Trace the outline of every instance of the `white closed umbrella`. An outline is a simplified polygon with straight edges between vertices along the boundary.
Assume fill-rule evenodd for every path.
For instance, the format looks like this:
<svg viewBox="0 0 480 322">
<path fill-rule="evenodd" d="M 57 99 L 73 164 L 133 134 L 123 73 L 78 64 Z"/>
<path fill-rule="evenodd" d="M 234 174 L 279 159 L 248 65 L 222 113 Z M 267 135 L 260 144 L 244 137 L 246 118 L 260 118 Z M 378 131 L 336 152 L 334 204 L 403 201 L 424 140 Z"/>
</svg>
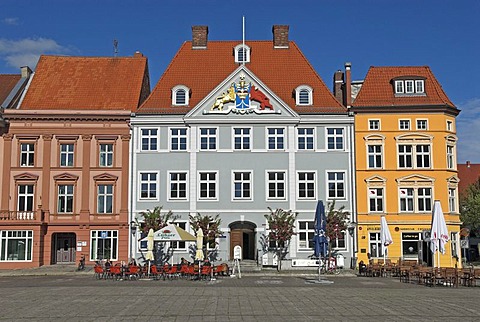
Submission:
<svg viewBox="0 0 480 322">
<path fill-rule="evenodd" d="M 201 261 L 204 259 L 203 248 L 203 242 L 204 234 L 202 228 L 199 228 L 197 232 L 196 241 L 197 250 L 196 251 L 195 259 Z"/>
<path fill-rule="evenodd" d="M 153 250 L 154 248 L 154 231 L 151 227 L 147 236 L 147 253 L 145 259 L 148 260 L 148 275 L 150 274 L 151 262 L 154 258 Z"/>
<path fill-rule="evenodd" d="M 437 259 L 437 263 L 433 263 L 435 268 L 437 264 L 439 268 L 440 266 L 440 253 L 445 254 L 446 249 L 445 245 L 449 240 L 449 235 L 443 212 L 441 206 L 440 201 L 436 200 L 434 203 L 432 223 L 431 230 L 431 240 L 430 249 L 435 256 L 435 252 L 438 252 Z M 434 260 L 435 262 L 435 257 L 434 255 Z"/>
<path fill-rule="evenodd" d="M 388 250 L 388 246 L 393 243 L 393 240 L 390 232 L 388 226 L 385 216 L 381 216 L 380 236 L 381 242 L 382 251 L 384 259 L 384 265 L 385 263 L 386 253 Z"/>
</svg>

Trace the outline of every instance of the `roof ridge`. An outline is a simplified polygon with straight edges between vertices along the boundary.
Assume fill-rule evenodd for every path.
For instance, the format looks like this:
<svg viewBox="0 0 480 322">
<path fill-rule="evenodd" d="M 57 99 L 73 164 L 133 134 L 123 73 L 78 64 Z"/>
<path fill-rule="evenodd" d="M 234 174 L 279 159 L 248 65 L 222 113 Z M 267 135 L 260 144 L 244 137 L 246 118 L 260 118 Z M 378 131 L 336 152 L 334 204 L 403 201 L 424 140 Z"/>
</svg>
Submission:
<svg viewBox="0 0 480 322">
<path fill-rule="evenodd" d="M 451 102 L 438 81 L 431 70 L 428 66 L 425 66 L 426 70 L 431 76 L 434 81 L 434 88 L 437 93 L 438 97 L 447 105 L 452 105 L 450 106 L 455 107 L 455 105 Z"/>
</svg>

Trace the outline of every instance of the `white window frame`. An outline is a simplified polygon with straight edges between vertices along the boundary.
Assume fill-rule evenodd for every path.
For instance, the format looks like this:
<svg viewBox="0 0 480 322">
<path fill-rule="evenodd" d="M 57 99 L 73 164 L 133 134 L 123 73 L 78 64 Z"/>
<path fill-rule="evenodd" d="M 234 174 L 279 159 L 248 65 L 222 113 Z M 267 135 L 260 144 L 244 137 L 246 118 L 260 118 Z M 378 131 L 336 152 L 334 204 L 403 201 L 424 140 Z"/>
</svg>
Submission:
<svg viewBox="0 0 480 322">
<path fill-rule="evenodd" d="M 273 151 L 275 150 L 280 151 L 284 151 L 286 146 L 286 134 L 285 136 L 286 129 L 283 127 L 267 127 L 266 130 L 266 140 L 267 150 Z M 273 147 L 271 147 L 270 142 L 272 139 Z M 274 134 L 269 132 L 274 131 Z"/>
<path fill-rule="evenodd" d="M 169 133 L 169 150 L 172 151 L 188 151 L 188 136 L 189 132 L 187 127 L 172 127 L 168 129 Z M 175 143 L 177 146 L 177 148 L 174 147 Z M 175 140 L 178 142 L 174 143 L 174 141 Z M 186 133 L 180 133 L 184 131 Z"/>
<path fill-rule="evenodd" d="M 17 217 L 29 219 L 33 219 L 34 215 L 35 207 L 35 184 L 19 184 L 17 190 L 18 188 L 17 199 L 17 210 L 18 212 Z M 24 188 L 24 191 L 21 189 Z"/>
<path fill-rule="evenodd" d="M 249 63 L 250 61 L 250 47 L 246 45 L 242 44 L 238 44 L 234 49 L 235 57 L 235 63 L 241 63 L 239 64 L 245 63 Z M 243 59 L 242 61 L 240 55 L 241 50 L 243 53 Z"/>
<path fill-rule="evenodd" d="M 367 150 L 367 165 L 368 169 L 382 169 L 383 167 L 383 144 L 367 144 L 366 148 Z M 373 147 L 374 151 L 370 151 L 371 147 Z M 379 147 L 380 151 L 377 151 L 376 147 Z"/>
<path fill-rule="evenodd" d="M 33 142 L 21 142 L 20 145 L 20 167 L 34 167 L 35 165 L 35 145 L 37 145 Z M 22 163 L 22 159 L 26 161 L 26 163 Z"/>
<path fill-rule="evenodd" d="M 160 132 L 159 128 L 140 128 L 140 150 L 145 152 L 152 151 L 158 151 L 159 149 L 160 137 Z M 144 140 L 147 140 L 147 148 L 144 149 L 144 143 L 143 145 Z M 151 132 L 156 131 L 155 135 Z M 148 131 L 148 133 L 143 133 L 144 131 Z M 155 148 L 153 147 L 155 144 Z"/>
<path fill-rule="evenodd" d="M 297 171 L 297 200 L 317 200 L 317 176 L 316 171 L 306 171 Z M 304 192 L 305 196 L 301 196 L 303 190 Z M 304 178 L 300 177 L 304 176 Z"/>
<path fill-rule="evenodd" d="M 108 259 L 111 261 L 118 261 L 118 253 L 119 235 L 118 230 L 91 230 L 90 237 L 90 260 L 94 261 L 102 259 Z M 111 246 L 110 251 L 110 258 L 99 258 L 97 252 L 98 249 L 100 249 L 99 245 L 99 241 L 104 243 L 108 240 Z M 107 237 L 102 238 L 102 231 Z M 105 249 L 105 245 L 103 245 L 102 250 L 104 253 Z"/>
<path fill-rule="evenodd" d="M 315 136 L 315 132 L 316 132 L 314 127 L 301 127 L 297 128 L 297 150 L 305 151 L 307 150 L 311 151 L 315 149 L 316 143 Z M 304 132 L 302 133 L 299 132 Z"/>
<path fill-rule="evenodd" d="M 403 94 L 404 92 L 404 81 L 402 80 L 396 80 L 395 83 L 395 93 L 399 94 Z"/>
<path fill-rule="evenodd" d="M 187 251 L 187 242 L 183 241 L 172 241 L 169 246 L 176 251 Z M 189 230 L 189 222 L 185 220 L 176 220 L 175 222 L 171 222 L 169 223 L 177 226 L 183 229 L 188 232 Z"/>
<path fill-rule="evenodd" d="M 416 122 L 416 129 L 419 130 L 428 130 L 428 120 L 426 119 L 417 119 Z"/>
<path fill-rule="evenodd" d="M 429 213 L 432 211 L 433 205 L 433 189 L 430 187 L 418 187 L 416 190 L 417 196 L 416 201 L 417 199 L 417 208 L 418 212 L 423 213 Z M 420 204 L 422 199 L 424 204 L 423 209 L 420 209 Z M 425 194 L 426 191 L 429 190 L 429 194 Z"/>
<path fill-rule="evenodd" d="M 33 258 L 33 230 L 0 230 L 0 262 L 32 262 Z M 13 253 L 9 254 L 8 251 L 12 249 L 18 250 L 15 254 Z M 16 247 L 9 247 L 10 242 L 16 243 Z M 18 255 L 24 253 L 24 259 L 19 259 Z M 5 245 L 7 247 L 2 247 L 1 245 Z M 23 250 L 18 248 L 23 247 Z"/>
<path fill-rule="evenodd" d="M 370 258 L 383 258 L 383 256 L 381 242 L 380 232 L 374 232 L 370 231 L 368 237 L 368 244 L 369 246 L 368 250 L 370 255 Z"/>
<path fill-rule="evenodd" d="M 114 144 L 112 143 L 100 143 L 99 146 L 99 166 L 102 167 L 113 167 L 114 157 Z"/>
<path fill-rule="evenodd" d="M 380 124 L 380 120 L 378 119 L 370 119 L 369 121 L 368 119 L 369 125 L 369 130 L 376 131 L 380 130 L 381 129 Z"/>
<path fill-rule="evenodd" d="M 411 94 L 415 93 L 415 84 L 413 80 L 405 80 L 405 84 L 404 86 L 406 95 L 407 94 Z"/>
<path fill-rule="evenodd" d="M 368 204 L 368 209 L 369 213 L 381 213 L 385 212 L 385 189 L 382 187 L 369 187 L 368 190 L 368 199 L 369 197 Z M 372 203 L 373 200 L 373 205 Z M 373 208 L 371 207 L 374 206 Z"/>
<path fill-rule="evenodd" d="M 447 165 L 447 169 L 454 170 L 455 168 L 455 146 L 450 144 L 447 144 L 446 149 Z"/>
<path fill-rule="evenodd" d="M 414 188 L 410 187 L 400 187 L 399 190 L 399 212 L 402 213 L 412 213 L 416 211 L 416 193 Z M 404 205 L 405 209 L 402 210 L 402 200 Z"/>
<path fill-rule="evenodd" d="M 457 211 L 457 192 L 456 194 L 457 189 L 455 188 L 450 187 L 448 188 L 449 200 L 448 206 L 449 204 L 449 212 L 452 213 L 456 213 Z"/>
<path fill-rule="evenodd" d="M 446 123 L 446 130 L 451 132 L 455 131 L 453 129 L 453 121 L 449 120 L 447 120 Z"/>
<path fill-rule="evenodd" d="M 413 169 L 414 167 L 414 147 L 416 147 L 412 144 L 405 144 L 401 143 L 397 145 L 397 150 L 398 156 L 397 160 L 399 169 Z M 410 152 L 406 151 L 407 150 L 402 151 L 400 151 L 401 147 L 405 147 L 403 148 L 407 149 L 410 147 Z M 404 161 L 404 166 L 401 166 L 401 162 L 400 161 L 402 158 Z M 407 164 L 410 163 L 410 165 Z"/>
<path fill-rule="evenodd" d="M 346 200 L 347 196 L 346 177 L 346 171 L 336 170 L 328 170 L 327 169 L 325 179 L 326 177 L 326 184 L 327 200 Z M 334 187 L 334 194 L 332 197 L 330 187 L 333 183 Z M 342 174 L 343 178 L 342 179 L 338 179 L 338 174 Z M 334 175 L 336 177 L 332 179 L 331 179 L 330 174 Z M 343 191 L 343 196 L 340 195 L 339 191 Z M 339 187 L 340 183 L 343 187 L 343 189 L 340 189 Z"/>
<path fill-rule="evenodd" d="M 337 151 L 341 151 L 345 150 L 345 128 L 341 127 L 330 128 L 330 127 L 325 129 L 326 137 L 326 148 L 331 151 L 333 150 Z M 337 139 L 341 139 L 340 147 L 338 147 L 339 142 L 338 144 Z M 330 147 L 330 140 L 333 140 L 333 147 Z M 328 133 L 332 131 L 334 132 L 332 133 Z"/>
<path fill-rule="evenodd" d="M 160 173 L 157 171 L 141 171 L 138 175 L 139 188 L 138 189 L 138 200 L 152 200 L 159 201 L 159 191 Z M 147 196 L 142 195 L 144 191 L 143 187 L 145 184 L 147 188 L 145 191 L 147 192 Z M 143 177 L 144 175 L 148 176 L 144 179 Z M 155 176 L 154 180 L 151 176 Z M 153 192 L 154 196 L 150 196 Z"/>
<path fill-rule="evenodd" d="M 74 158 L 75 144 L 70 142 L 68 143 L 60 143 L 60 167 L 73 167 L 74 165 Z M 66 148 L 64 151 L 64 147 Z"/>
<path fill-rule="evenodd" d="M 232 170 L 231 177 L 232 175 L 232 201 L 253 201 L 253 170 Z M 236 185 L 240 183 L 241 189 L 241 196 L 237 197 L 236 194 Z M 247 190 L 249 191 L 249 196 L 244 195 Z M 248 178 L 243 177 L 248 173 Z M 241 175 L 239 179 L 237 179 L 237 175 Z"/>
<path fill-rule="evenodd" d="M 287 175 L 288 175 L 286 170 L 266 170 L 266 176 L 265 174 L 266 184 L 266 200 L 282 200 L 287 201 L 288 192 Z M 271 183 L 274 187 L 274 194 L 272 197 L 270 194 L 270 187 Z M 270 180 L 270 173 L 276 177 Z M 283 173 L 283 179 L 279 179 L 278 176 Z M 283 185 L 283 189 L 278 188 L 281 185 Z M 281 196 L 280 191 L 283 191 L 283 196 Z"/>
<path fill-rule="evenodd" d="M 296 101 L 296 105 L 301 106 L 308 106 L 313 105 L 313 88 L 307 85 L 300 85 L 295 89 Z M 304 102 L 305 95 L 307 95 L 306 97 L 308 102 Z"/>
<path fill-rule="evenodd" d="M 197 176 L 198 178 L 198 197 L 198 201 L 218 201 L 218 194 L 219 172 L 217 171 L 199 171 Z M 202 197 L 202 185 L 206 185 L 207 196 Z M 207 174 L 208 178 L 202 180 L 202 178 L 201 178 L 203 174 Z M 210 184 L 214 183 L 214 190 L 210 189 Z M 214 179 L 212 180 L 209 175 L 214 175 Z M 212 190 L 214 194 L 214 196 L 212 196 L 212 195 Z"/>
<path fill-rule="evenodd" d="M 57 187 L 57 213 L 60 214 L 72 214 L 74 211 L 74 195 L 75 189 L 74 184 L 59 184 Z M 71 208 L 69 212 L 68 210 L 69 206 L 69 203 L 71 203 Z M 65 209 L 61 209 L 61 207 L 62 203 Z M 62 187 L 64 188 L 63 192 L 61 188 Z"/>
<path fill-rule="evenodd" d="M 346 248 L 346 231 L 342 231 L 339 231 L 337 237 L 330 240 L 330 242 L 332 245 L 332 249 L 337 250 L 345 250 Z M 342 243 L 343 245 L 343 246 L 338 244 Z M 342 237 L 343 238 L 338 238 L 338 236 Z"/>
<path fill-rule="evenodd" d="M 251 127 L 233 127 L 232 130 L 232 149 L 235 150 L 242 150 L 246 151 L 251 150 L 252 142 L 252 131 L 253 131 Z M 239 141 L 240 145 L 238 148 L 237 145 L 237 138 L 240 142 Z M 241 133 L 236 133 L 238 129 Z M 247 144 L 247 147 L 245 147 L 245 144 Z M 249 133 L 244 133 L 247 132 Z"/>
<path fill-rule="evenodd" d="M 178 85 L 172 88 L 172 105 L 177 106 L 188 106 L 189 104 L 189 94 L 190 90 L 187 86 L 183 85 Z M 183 102 L 178 100 L 178 96 L 181 90 L 184 94 L 184 100 Z"/>
<path fill-rule="evenodd" d="M 314 226 L 314 220 L 297 220 L 297 234 L 298 238 L 297 249 L 299 251 L 309 251 L 313 250 L 313 240 L 315 231 Z"/>
<path fill-rule="evenodd" d="M 415 93 L 423 93 L 425 92 L 424 81 L 425 80 L 415 80 Z"/>
<path fill-rule="evenodd" d="M 115 205 L 114 202 L 114 193 L 115 185 L 111 183 L 98 183 L 96 187 L 97 193 L 97 214 L 113 214 Z M 111 209 L 109 212 L 108 208 L 109 200 L 111 205 Z M 111 187 L 111 192 L 108 191 L 108 187 Z M 103 191 L 101 191 L 101 187 L 104 187 Z M 103 198 L 103 202 L 101 202 L 101 198 Z"/>
<path fill-rule="evenodd" d="M 188 201 L 189 191 L 189 175 L 188 171 L 169 171 L 167 172 L 168 178 L 168 185 L 167 189 L 168 193 L 168 200 L 171 201 Z M 176 180 L 172 179 L 172 175 L 183 175 L 185 176 L 185 180 L 176 179 Z M 183 185 L 185 186 L 184 192 L 185 190 L 185 197 L 182 197 L 178 196 L 183 189 L 179 187 Z M 176 191 L 177 196 L 172 196 L 172 192 Z M 172 189 L 172 188 L 175 184 L 176 188 L 177 189 Z"/>
<path fill-rule="evenodd" d="M 217 151 L 218 147 L 218 133 L 219 129 L 216 127 L 201 127 L 203 128 L 199 128 L 198 135 L 199 133 L 199 140 L 198 142 L 199 146 L 199 150 L 204 151 Z M 213 139 L 214 146 L 212 149 L 211 144 L 211 139 Z M 206 140 L 206 144 L 204 147 L 202 140 Z M 205 129 L 206 133 L 202 133 Z M 213 131 L 215 133 L 210 133 Z"/>
<path fill-rule="evenodd" d="M 420 169 L 429 169 L 432 167 L 431 152 L 431 145 L 429 144 L 416 144 L 415 147 L 414 151 L 415 157 L 415 165 L 414 163 L 415 168 Z M 427 151 L 423 150 L 427 147 Z"/>
<path fill-rule="evenodd" d="M 410 130 L 411 128 L 411 120 L 409 119 L 400 119 L 399 122 L 399 130 Z"/>
</svg>

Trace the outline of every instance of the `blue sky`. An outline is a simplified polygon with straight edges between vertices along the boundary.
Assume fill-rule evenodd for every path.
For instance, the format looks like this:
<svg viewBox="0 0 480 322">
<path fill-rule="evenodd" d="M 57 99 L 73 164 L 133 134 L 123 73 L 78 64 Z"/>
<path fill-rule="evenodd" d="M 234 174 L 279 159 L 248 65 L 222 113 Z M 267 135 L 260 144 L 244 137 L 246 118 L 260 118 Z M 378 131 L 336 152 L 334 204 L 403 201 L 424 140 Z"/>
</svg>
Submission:
<svg viewBox="0 0 480 322">
<path fill-rule="evenodd" d="M 363 79 L 370 66 L 429 65 L 449 97 L 462 111 L 457 120 L 457 130 L 459 138 L 458 161 L 463 164 L 467 160 L 480 164 L 480 146 L 477 139 L 477 132 L 480 128 L 480 82 L 476 79 L 480 74 L 480 1 L 476 0 L 349 0 L 286 1 L 282 0 L 253 1 L 173 0 L 81 0 L 0 0 L 0 73 L 19 73 L 18 67 L 25 65 L 34 66 L 40 54 L 95 56 L 113 56 L 113 40 L 118 39 L 119 56 L 131 56 L 137 49 L 148 57 L 152 88 L 183 42 L 191 39 L 191 25 L 209 25 L 209 40 L 242 40 L 242 15 L 246 20 L 246 40 L 272 40 L 271 27 L 275 24 L 290 24 L 290 39 L 295 41 L 329 88 L 332 88 L 332 74 L 346 63 L 351 61 L 353 80 Z"/>
</svg>

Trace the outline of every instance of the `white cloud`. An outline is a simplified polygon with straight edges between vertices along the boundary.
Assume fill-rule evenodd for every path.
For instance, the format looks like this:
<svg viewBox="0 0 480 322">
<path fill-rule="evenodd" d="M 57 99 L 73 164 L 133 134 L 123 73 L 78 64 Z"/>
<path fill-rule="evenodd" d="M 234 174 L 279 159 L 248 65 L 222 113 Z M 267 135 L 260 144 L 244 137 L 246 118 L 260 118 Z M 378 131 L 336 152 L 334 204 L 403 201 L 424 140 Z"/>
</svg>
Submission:
<svg viewBox="0 0 480 322">
<path fill-rule="evenodd" d="M 15 17 L 9 17 L 11 18 L 6 18 L 2 20 L 3 23 L 7 25 L 18 25 L 19 23 L 19 19 Z"/>
<path fill-rule="evenodd" d="M 474 98 L 462 103 L 456 105 L 461 111 L 456 121 L 457 129 L 457 133 L 459 140 L 457 153 L 458 163 L 465 163 L 467 160 L 473 163 L 480 163 L 480 138 L 479 140 L 480 132 L 480 98 Z"/>
<path fill-rule="evenodd" d="M 24 66 L 28 66 L 34 68 L 41 54 L 64 54 L 69 52 L 69 48 L 59 45 L 55 40 L 44 38 L 25 38 L 27 39 L 16 40 L 0 39 L 0 58 L 4 60 L 9 66 L 17 68 Z"/>
</svg>

